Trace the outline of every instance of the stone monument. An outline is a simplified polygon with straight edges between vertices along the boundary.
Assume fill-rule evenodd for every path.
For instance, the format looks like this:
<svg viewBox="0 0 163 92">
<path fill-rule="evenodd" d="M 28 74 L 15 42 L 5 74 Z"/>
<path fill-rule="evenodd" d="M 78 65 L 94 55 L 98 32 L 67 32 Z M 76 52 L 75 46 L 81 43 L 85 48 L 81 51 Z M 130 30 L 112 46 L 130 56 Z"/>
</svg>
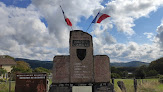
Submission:
<svg viewBox="0 0 163 92">
<path fill-rule="evenodd" d="M 94 56 L 93 53 L 93 47 L 92 36 L 86 32 L 84 32 L 80 30 L 73 30 L 75 31 L 70 31 L 70 37 L 69 41 L 70 47 L 69 53 L 70 51 L 70 55 L 65 55 L 55 56 L 53 60 L 53 77 L 49 92 L 112 92 L 113 90 L 112 84 L 110 82 L 110 64 L 109 57 L 106 55 L 98 55 Z"/>
</svg>

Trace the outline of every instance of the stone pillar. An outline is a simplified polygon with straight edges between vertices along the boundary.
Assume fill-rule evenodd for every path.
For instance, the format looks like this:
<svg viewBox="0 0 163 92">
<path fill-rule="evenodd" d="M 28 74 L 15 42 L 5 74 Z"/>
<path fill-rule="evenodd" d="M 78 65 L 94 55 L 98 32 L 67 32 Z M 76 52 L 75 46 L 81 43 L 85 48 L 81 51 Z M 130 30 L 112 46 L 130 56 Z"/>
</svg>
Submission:
<svg viewBox="0 0 163 92">
<path fill-rule="evenodd" d="M 92 36 L 89 34 L 85 32 L 78 30 L 74 30 L 76 31 L 71 31 L 70 34 L 70 82 L 73 83 L 79 83 L 92 82 L 94 81 L 93 76 L 93 51 Z"/>
</svg>

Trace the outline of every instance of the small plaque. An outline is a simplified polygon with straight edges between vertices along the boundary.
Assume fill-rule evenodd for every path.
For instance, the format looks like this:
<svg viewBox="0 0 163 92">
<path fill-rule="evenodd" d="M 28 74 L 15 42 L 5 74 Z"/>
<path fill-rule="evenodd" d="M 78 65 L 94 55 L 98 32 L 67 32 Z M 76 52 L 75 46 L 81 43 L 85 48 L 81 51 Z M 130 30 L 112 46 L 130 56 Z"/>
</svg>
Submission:
<svg viewBox="0 0 163 92">
<path fill-rule="evenodd" d="M 46 92 L 47 83 L 46 78 L 46 73 L 19 73 L 21 74 L 16 74 L 16 81 L 15 92 Z"/>
<path fill-rule="evenodd" d="M 75 46 L 82 47 L 89 47 L 90 45 L 90 41 L 88 40 L 73 40 L 72 46 L 77 47 Z"/>
</svg>

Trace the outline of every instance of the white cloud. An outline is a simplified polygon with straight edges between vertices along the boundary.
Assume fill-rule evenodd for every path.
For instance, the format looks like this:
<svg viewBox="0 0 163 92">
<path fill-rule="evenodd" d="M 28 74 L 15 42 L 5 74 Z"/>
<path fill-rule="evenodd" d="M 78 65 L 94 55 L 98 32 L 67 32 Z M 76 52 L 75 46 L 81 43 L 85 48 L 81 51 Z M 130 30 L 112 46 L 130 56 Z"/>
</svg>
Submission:
<svg viewBox="0 0 163 92">
<path fill-rule="evenodd" d="M 148 39 L 152 38 L 154 35 L 155 34 L 151 33 L 145 32 L 146 33 L 142 33 L 147 36 Z"/>
<path fill-rule="evenodd" d="M 149 15 L 152 11 L 156 11 L 157 10 L 159 6 L 163 5 L 163 0 L 158 0 L 154 2 L 152 1 L 154 0 L 112 0 L 112 1 L 107 3 L 106 6 L 107 4 L 106 8 L 105 8 L 101 11 L 104 12 L 110 15 L 111 15 L 112 20 L 116 27 L 117 27 L 118 31 L 124 32 L 125 33 L 129 35 L 131 35 L 135 34 L 134 30 L 131 28 L 135 26 L 134 22 L 135 20 L 140 18 L 141 17 L 148 17 Z"/>
<path fill-rule="evenodd" d="M 4 6 L 6 5 L 0 2 L 0 14 L 1 12 L 0 19 L 0 28 L 0 50 L 1 54 L 7 54 L 16 57 L 21 57 L 34 59 L 45 60 L 52 60 L 53 56 L 57 54 L 62 54 L 57 51 L 57 48 L 63 48 L 65 49 L 69 46 L 62 45 L 64 46 L 60 47 L 60 43 L 56 38 L 56 36 L 49 34 L 48 30 L 45 25 L 45 24 L 41 22 L 40 18 L 42 18 L 42 16 L 33 5 L 30 5 L 26 8 L 21 8 L 10 6 L 11 7 Z M 62 53 L 65 54 L 69 52 L 67 52 Z"/>
<path fill-rule="evenodd" d="M 162 19 L 162 23 L 158 26 L 156 32 L 157 30 L 157 34 L 155 40 L 156 38 L 156 42 L 161 46 L 159 47 L 163 49 L 163 21 Z"/>
<path fill-rule="evenodd" d="M 155 37 L 156 36 L 152 33 L 144 32 L 146 33 L 142 33 L 147 36 L 147 37 L 150 41 L 154 41 Z"/>
<path fill-rule="evenodd" d="M 147 44 L 143 44 L 141 45 L 134 42 L 130 42 L 127 44 L 119 44 L 121 43 L 107 45 L 103 46 L 101 44 L 101 47 L 99 46 L 100 47 L 99 50 L 96 50 L 98 54 L 107 54 L 113 61 L 110 62 L 117 62 L 124 61 L 122 62 L 132 61 L 136 61 L 134 60 L 138 61 L 151 62 L 153 60 L 157 59 L 163 55 L 163 54 L 160 50 L 160 48 L 156 45 L 158 44 L 153 44 L 151 45 Z"/>
</svg>

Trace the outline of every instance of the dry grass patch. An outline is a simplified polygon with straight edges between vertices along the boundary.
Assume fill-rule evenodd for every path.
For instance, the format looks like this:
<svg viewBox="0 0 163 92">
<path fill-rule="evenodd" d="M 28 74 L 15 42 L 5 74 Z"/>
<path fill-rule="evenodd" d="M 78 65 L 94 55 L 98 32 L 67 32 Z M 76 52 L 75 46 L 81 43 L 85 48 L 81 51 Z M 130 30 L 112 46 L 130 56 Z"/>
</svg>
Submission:
<svg viewBox="0 0 163 92">
<path fill-rule="evenodd" d="M 160 84 L 158 81 L 154 81 L 146 80 L 146 81 L 139 84 L 138 87 L 138 92 L 163 92 L 157 88 Z"/>
</svg>

